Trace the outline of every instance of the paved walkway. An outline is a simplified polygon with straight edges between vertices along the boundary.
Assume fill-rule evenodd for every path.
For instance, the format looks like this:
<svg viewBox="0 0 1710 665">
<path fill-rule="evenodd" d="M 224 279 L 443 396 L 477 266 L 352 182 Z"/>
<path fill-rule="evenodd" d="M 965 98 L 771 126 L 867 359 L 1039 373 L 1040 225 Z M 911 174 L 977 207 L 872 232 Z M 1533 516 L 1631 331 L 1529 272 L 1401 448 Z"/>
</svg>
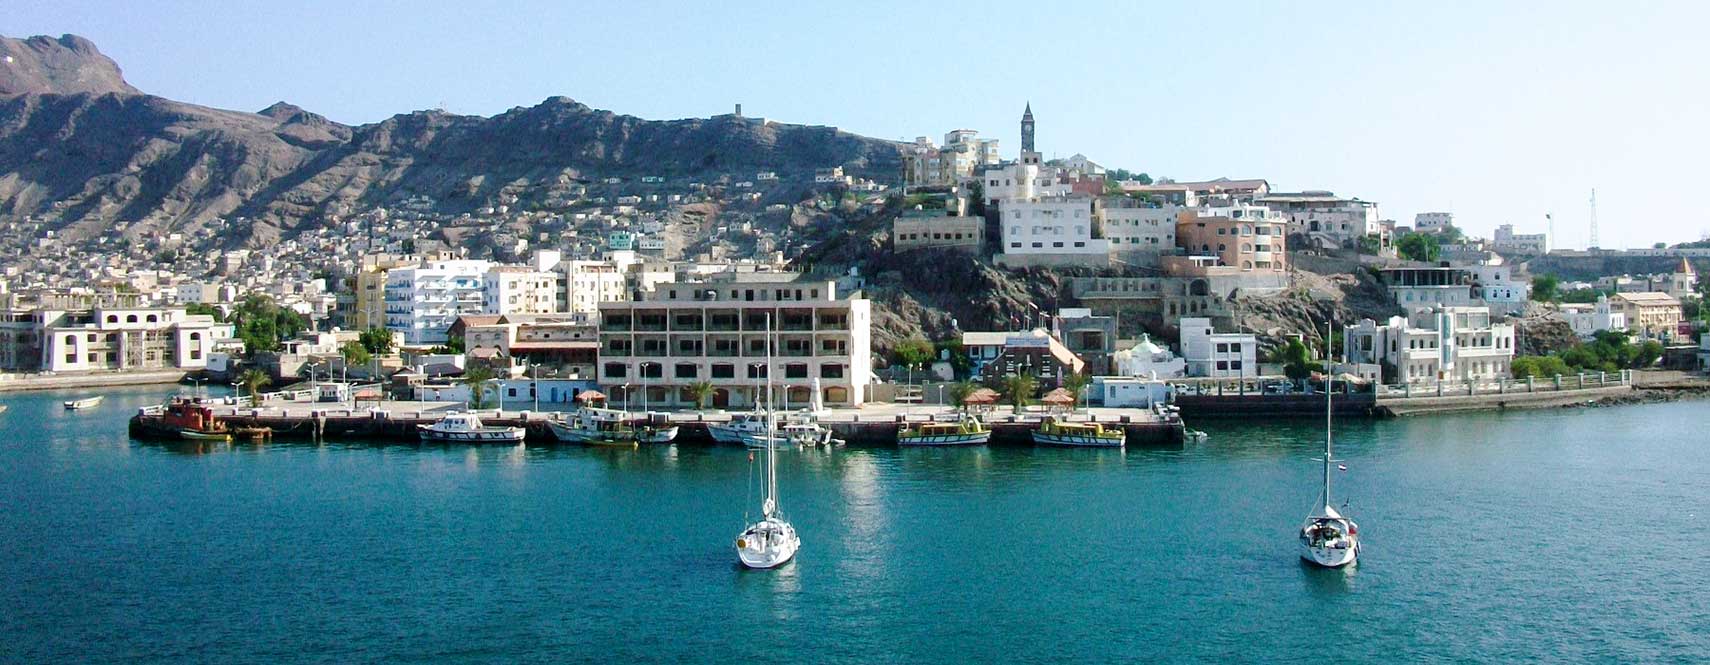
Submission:
<svg viewBox="0 0 1710 665">
<path fill-rule="evenodd" d="M 45 375 L 41 374 L 22 375 L 16 374 L 0 375 L 0 393 L 14 392 L 147 385 L 172 384 L 180 382 L 187 373 L 178 370 L 142 372 L 107 372 Z"/>
</svg>

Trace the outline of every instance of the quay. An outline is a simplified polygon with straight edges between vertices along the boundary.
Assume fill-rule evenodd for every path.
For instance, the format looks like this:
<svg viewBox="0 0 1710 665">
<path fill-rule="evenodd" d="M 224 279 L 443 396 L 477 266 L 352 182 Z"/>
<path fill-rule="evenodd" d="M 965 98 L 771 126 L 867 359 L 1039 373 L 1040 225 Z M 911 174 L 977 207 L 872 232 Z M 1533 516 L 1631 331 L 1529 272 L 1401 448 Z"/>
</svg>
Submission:
<svg viewBox="0 0 1710 665">
<path fill-rule="evenodd" d="M 382 442 L 417 442 L 419 425 L 429 425 L 451 411 L 465 411 L 460 403 L 434 402 L 382 402 L 373 407 L 353 408 L 344 404 L 308 402 L 265 402 L 260 406 L 213 403 L 214 414 L 232 428 L 267 428 L 275 439 L 317 440 L 326 438 Z M 1032 445 L 1031 432 L 1039 427 L 1046 415 L 1075 422 L 1096 422 L 1123 427 L 1132 446 L 1181 444 L 1186 433 L 1180 416 L 1163 415 L 1145 408 L 1083 408 L 1071 414 L 1028 411 L 1016 414 L 1000 407 L 981 415 L 992 431 L 992 445 Z M 834 408 L 821 412 L 817 421 L 852 446 L 895 446 L 897 433 L 905 424 L 957 421 L 958 413 L 947 408 L 871 404 L 858 409 Z M 707 425 L 730 421 L 732 414 L 722 411 L 653 412 L 653 423 L 679 425 L 678 443 L 714 445 Z M 546 422 L 558 412 L 548 411 L 482 409 L 474 411 L 487 425 L 524 427 L 530 443 L 557 443 Z M 141 439 L 178 439 L 178 432 L 161 424 L 162 407 L 145 407 L 129 419 L 130 436 Z M 779 412 L 780 424 L 789 414 Z"/>
</svg>

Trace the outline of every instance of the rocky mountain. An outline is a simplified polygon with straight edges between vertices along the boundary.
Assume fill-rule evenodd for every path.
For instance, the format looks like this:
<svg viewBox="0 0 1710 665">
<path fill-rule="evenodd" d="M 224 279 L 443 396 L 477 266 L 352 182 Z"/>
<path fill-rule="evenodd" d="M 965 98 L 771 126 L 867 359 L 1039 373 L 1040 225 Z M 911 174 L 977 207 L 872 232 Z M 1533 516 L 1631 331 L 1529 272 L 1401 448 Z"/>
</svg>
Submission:
<svg viewBox="0 0 1710 665">
<path fill-rule="evenodd" d="M 214 109 L 146 95 L 125 83 L 118 67 L 84 38 L 0 39 L 0 222 L 32 217 L 72 240 L 120 221 L 132 223 L 126 233 L 140 235 L 193 228 L 220 217 L 247 219 L 229 242 L 261 243 L 321 223 L 326 216 L 427 195 L 451 214 L 489 205 L 499 197 L 562 182 L 646 175 L 687 178 L 751 177 L 756 170 L 810 176 L 814 168 L 841 166 L 854 173 L 887 177 L 899 171 L 903 146 L 826 127 L 785 124 L 735 116 L 657 121 L 593 109 L 562 96 L 486 118 L 420 110 L 371 124 L 348 127 L 282 101 L 256 113 Z"/>
<path fill-rule="evenodd" d="M 66 35 L 57 39 L 41 36 L 21 40 L 0 36 L 0 95 L 104 93 L 140 94 L 125 81 L 117 64 L 100 53 L 92 42 L 74 35 Z"/>
</svg>

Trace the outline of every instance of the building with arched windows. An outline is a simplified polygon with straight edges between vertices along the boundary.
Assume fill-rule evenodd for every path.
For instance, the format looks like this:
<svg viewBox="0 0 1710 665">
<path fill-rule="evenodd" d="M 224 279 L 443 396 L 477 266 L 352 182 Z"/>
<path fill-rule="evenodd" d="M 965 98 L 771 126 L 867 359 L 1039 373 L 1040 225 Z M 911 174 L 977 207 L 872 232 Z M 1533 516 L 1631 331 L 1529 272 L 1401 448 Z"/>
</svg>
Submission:
<svg viewBox="0 0 1710 665">
<path fill-rule="evenodd" d="M 189 315 L 183 308 L 98 308 L 87 310 L 40 309 L 7 313 L 0 340 L 0 369 L 11 371 L 46 371 L 63 372 L 206 368 L 216 342 L 233 337 L 232 325 L 215 322 L 209 315 Z"/>
</svg>

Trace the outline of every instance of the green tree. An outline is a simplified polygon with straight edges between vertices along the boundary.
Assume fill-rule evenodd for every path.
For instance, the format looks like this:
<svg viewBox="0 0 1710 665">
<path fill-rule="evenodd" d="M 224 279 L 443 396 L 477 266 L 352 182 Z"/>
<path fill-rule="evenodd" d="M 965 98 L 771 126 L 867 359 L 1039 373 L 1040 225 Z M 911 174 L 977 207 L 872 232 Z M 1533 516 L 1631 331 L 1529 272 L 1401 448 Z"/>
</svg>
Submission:
<svg viewBox="0 0 1710 665">
<path fill-rule="evenodd" d="M 189 315 L 204 315 L 211 316 L 217 322 L 223 322 L 224 315 L 219 308 L 211 304 L 203 303 L 190 303 L 186 305 L 186 313 Z"/>
<path fill-rule="evenodd" d="M 967 408 L 966 400 L 979 388 L 976 384 L 966 381 L 962 381 L 951 385 L 948 390 L 948 395 L 952 403 L 959 408 Z"/>
<path fill-rule="evenodd" d="M 393 349 L 394 339 L 391 331 L 383 327 L 376 326 L 363 331 L 359 335 L 360 344 L 372 355 L 379 356 L 389 355 Z"/>
<path fill-rule="evenodd" d="M 371 359 L 371 355 L 363 345 L 358 341 L 353 340 L 344 343 L 340 348 L 340 354 L 347 368 L 353 365 L 360 366 L 368 364 Z"/>
<path fill-rule="evenodd" d="M 1538 378 L 1548 378 L 1572 373 L 1572 369 L 1559 357 L 1551 356 L 1522 356 L 1515 359 L 1511 365 L 1512 376 L 1517 379 Z"/>
<path fill-rule="evenodd" d="M 1357 247 L 1360 252 L 1364 254 L 1377 255 L 1381 250 L 1381 238 L 1376 235 L 1367 235 L 1360 238 Z"/>
<path fill-rule="evenodd" d="M 1437 238 L 1429 234 L 1411 232 L 1402 236 L 1395 244 L 1398 255 L 1403 258 L 1416 261 L 1427 262 L 1436 262 L 1440 256 L 1440 246 Z"/>
<path fill-rule="evenodd" d="M 1285 376 L 1293 380 L 1300 380 L 1310 377 L 1313 372 L 1323 372 L 1323 367 L 1312 359 L 1310 350 L 1300 339 L 1291 339 L 1288 344 L 1278 351 L 1276 358 L 1283 366 Z"/>
<path fill-rule="evenodd" d="M 1463 232 L 1459 228 L 1449 224 L 1436 234 L 1440 244 L 1460 244 L 1465 240 Z"/>
<path fill-rule="evenodd" d="M 1036 388 L 1036 383 L 1033 377 L 1021 374 L 1015 374 L 1003 379 L 1003 392 L 1005 396 L 1018 412 L 1027 405 L 1034 395 Z"/>
<path fill-rule="evenodd" d="M 1648 340 L 1636 347 L 1635 352 L 1627 367 L 1635 369 L 1643 369 L 1651 366 L 1663 356 L 1664 349 L 1658 341 Z"/>
<path fill-rule="evenodd" d="M 892 357 L 897 364 L 907 367 L 917 366 L 931 361 L 934 353 L 932 344 L 923 338 L 915 337 L 900 341 L 893 350 Z"/>
<path fill-rule="evenodd" d="M 686 390 L 694 403 L 697 409 L 705 409 L 711 401 L 715 391 L 713 384 L 705 380 L 692 383 L 687 386 Z"/>
<path fill-rule="evenodd" d="M 1553 302 L 1558 300 L 1560 296 L 1559 289 L 1560 280 L 1554 275 L 1547 274 L 1535 276 L 1532 281 L 1531 299 L 1543 302 Z"/>
<path fill-rule="evenodd" d="M 434 347 L 430 349 L 430 353 L 439 354 L 462 354 L 466 352 L 464 336 L 455 335 L 449 335 L 446 343 Z"/>
<path fill-rule="evenodd" d="M 257 398 L 261 388 L 271 383 L 271 379 L 267 372 L 254 367 L 244 370 L 239 376 L 239 382 L 245 394 L 249 395 L 253 400 Z"/>
<path fill-rule="evenodd" d="M 478 410 L 486 408 L 486 384 L 494 379 L 493 371 L 485 365 L 474 365 L 467 368 L 460 379 L 460 383 L 468 387 L 470 391 L 469 409 Z"/>
<path fill-rule="evenodd" d="M 308 322 L 302 315 L 290 309 L 279 306 L 271 297 L 259 294 L 248 295 L 233 311 L 230 320 L 235 325 L 237 337 L 245 343 L 246 351 L 251 354 L 277 350 L 283 341 L 295 337 L 308 327 Z"/>
<path fill-rule="evenodd" d="M 1080 406 L 1082 395 L 1091 382 L 1091 378 L 1085 371 L 1070 373 L 1063 377 L 1062 387 L 1068 390 L 1074 398 L 1073 408 L 1078 409 Z"/>
</svg>

